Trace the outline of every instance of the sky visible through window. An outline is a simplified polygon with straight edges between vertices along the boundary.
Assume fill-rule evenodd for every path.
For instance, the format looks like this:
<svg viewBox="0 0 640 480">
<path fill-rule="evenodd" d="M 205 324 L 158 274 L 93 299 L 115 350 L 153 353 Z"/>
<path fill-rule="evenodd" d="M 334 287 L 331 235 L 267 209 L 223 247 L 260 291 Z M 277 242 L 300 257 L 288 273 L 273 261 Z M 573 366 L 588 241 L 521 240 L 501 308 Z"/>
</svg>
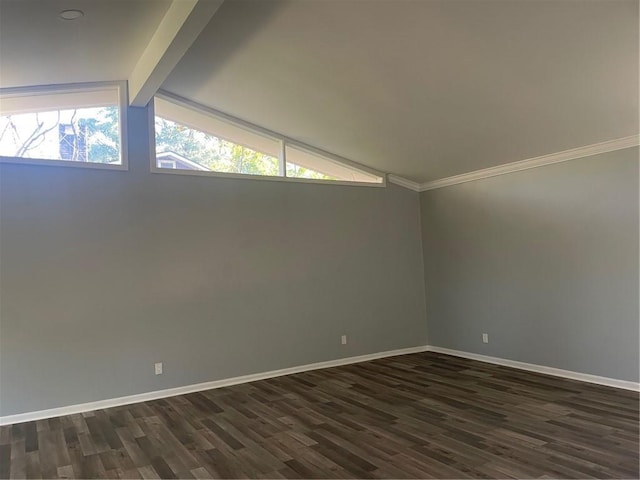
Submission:
<svg viewBox="0 0 640 480">
<path fill-rule="evenodd" d="M 95 163 L 121 164 L 120 155 L 119 114 L 117 106 L 108 107 L 84 108 L 6 115 L 0 115 L 0 155 L 10 157 L 33 158 Z"/>
<path fill-rule="evenodd" d="M 156 149 L 157 155 L 168 153 L 173 153 L 185 158 L 211 171 L 220 172 L 271 176 L 278 175 L 278 159 L 274 157 L 197 130 L 185 126 L 169 120 L 156 116 L 155 124 L 156 136 Z M 162 164 L 158 162 L 158 167 L 163 168 Z"/>
<path fill-rule="evenodd" d="M 279 176 L 279 161 L 277 157 L 268 154 L 262 153 L 250 148 L 180 124 L 156 115 L 155 121 L 156 139 L 156 151 L 158 156 L 166 157 L 167 154 L 175 154 L 214 172 L 272 176 Z M 333 178 L 316 171 L 292 164 L 287 164 L 287 175 L 293 177 L 332 180 Z M 164 161 L 158 160 L 157 164 L 158 168 L 179 168 L 180 161 L 176 161 L 177 167 L 167 167 Z M 183 164 L 181 168 L 189 168 Z"/>
</svg>

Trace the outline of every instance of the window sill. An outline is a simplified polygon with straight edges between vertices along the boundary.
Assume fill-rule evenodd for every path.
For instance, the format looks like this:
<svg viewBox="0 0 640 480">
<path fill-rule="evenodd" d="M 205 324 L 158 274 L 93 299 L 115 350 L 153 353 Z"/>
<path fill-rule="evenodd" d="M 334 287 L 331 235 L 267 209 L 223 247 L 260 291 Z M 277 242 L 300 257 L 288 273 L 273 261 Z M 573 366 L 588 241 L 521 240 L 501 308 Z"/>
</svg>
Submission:
<svg viewBox="0 0 640 480">
<path fill-rule="evenodd" d="M 84 168 L 106 170 L 128 171 L 128 167 L 127 163 L 115 164 L 93 163 L 89 162 L 79 162 L 63 160 L 53 160 L 34 158 L 28 158 L 14 157 L 0 156 L 0 164 L 24 165 L 73 168 Z"/>
<path fill-rule="evenodd" d="M 386 187 L 386 178 L 383 177 L 383 181 L 379 183 L 336 180 L 337 181 L 329 180 L 297 178 L 278 176 L 271 176 L 244 174 L 213 172 L 173 169 L 165 169 L 152 166 L 151 173 L 156 174 L 182 175 L 202 177 L 212 177 L 232 179 L 285 182 L 288 183 L 298 183 L 324 185 L 334 185 L 364 187 Z"/>
</svg>

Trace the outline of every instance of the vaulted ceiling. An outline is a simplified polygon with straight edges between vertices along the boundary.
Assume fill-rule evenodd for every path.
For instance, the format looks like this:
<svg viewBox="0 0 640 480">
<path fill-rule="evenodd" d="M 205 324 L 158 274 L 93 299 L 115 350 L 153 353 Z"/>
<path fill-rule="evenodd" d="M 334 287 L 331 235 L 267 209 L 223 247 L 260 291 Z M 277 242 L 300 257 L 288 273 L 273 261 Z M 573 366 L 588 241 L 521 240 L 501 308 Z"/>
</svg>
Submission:
<svg viewBox="0 0 640 480">
<path fill-rule="evenodd" d="M 419 182 L 423 182 L 515 161 L 638 134 L 638 0 L 565 1 L 471 0 L 225 0 L 170 73 L 162 78 L 162 89 L 368 166 Z M 52 0 L 0 0 L 0 86 L 73 82 L 128 78 L 171 2 L 162 0 L 95 0 L 91 2 Z M 84 24 L 66 25 L 56 18 L 57 10 L 79 4 L 87 13 Z"/>
<path fill-rule="evenodd" d="M 126 80 L 130 74 L 172 1 L 170 0 L 136 1 L 106 0 L 0 0 L 0 87 L 10 87 L 85 82 Z M 84 17 L 76 21 L 66 21 L 58 17 L 59 12 L 68 9 L 81 9 L 85 13 Z"/>
</svg>

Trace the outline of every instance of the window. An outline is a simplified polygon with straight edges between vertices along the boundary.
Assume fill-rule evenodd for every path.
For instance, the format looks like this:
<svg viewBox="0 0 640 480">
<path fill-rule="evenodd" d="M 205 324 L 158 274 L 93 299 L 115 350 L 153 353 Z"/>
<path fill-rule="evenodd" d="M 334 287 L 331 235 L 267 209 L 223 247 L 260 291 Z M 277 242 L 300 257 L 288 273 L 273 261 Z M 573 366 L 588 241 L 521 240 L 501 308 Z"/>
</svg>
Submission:
<svg viewBox="0 0 640 480">
<path fill-rule="evenodd" d="M 279 175 L 279 158 L 280 144 L 279 140 L 250 131 L 202 112 L 158 98 L 154 101 L 155 113 L 156 165 L 159 169 L 167 168 L 178 168 L 165 166 L 165 160 L 168 156 L 175 158 L 181 157 L 190 162 L 191 167 L 185 162 L 181 162 L 184 170 L 195 170 L 234 174 L 273 176 Z"/>
<path fill-rule="evenodd" d="M 381 177 L 324 156 L 302 147 L 286 144 L 286 165 L 287 177 L 326 180 L 335 181 L 339 180 L 343 181 L 373 183 L 381 183 Z"/>
<path fill-rule="evenodd" d="M 102 86 L 54 87 L 39 90 L 29 89 L 0 89 L 0 155 L 4 161 L 17 161 L 24 163 L 72 164 L 78 166 L 96 166 L 125 168 L 122 137 L 123 105 L 121 87 L 117 85 Z"/>
<path fill-rule="evenodd" d="M 177 173 L 200 173 L 227 176 L 250 175 L 274 179 L 290 179 L 294 181 L 329 182 L 351 182 L 384 185 L 384 176 L 320 151 L 289 140 L 282 136 L 212 110 L 196 106 L 184 100 L 164 94 L 156 97 L 154 102 L 156 158 L 153 171 Z"/>
<path fill-rule="evenodd" d="M 158 166 L 159 168 L 163 168 L 176 169 L 177 165 L 175 160 L 164 160 L 158 159 Z"/>
</svg>

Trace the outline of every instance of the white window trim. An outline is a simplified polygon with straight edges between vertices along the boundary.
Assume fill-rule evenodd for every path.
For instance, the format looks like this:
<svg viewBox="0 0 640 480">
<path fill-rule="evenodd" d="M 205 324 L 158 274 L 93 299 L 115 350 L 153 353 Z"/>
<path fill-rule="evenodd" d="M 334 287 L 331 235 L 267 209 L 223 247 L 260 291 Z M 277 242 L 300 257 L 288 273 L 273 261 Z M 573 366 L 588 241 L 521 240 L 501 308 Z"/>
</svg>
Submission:
<svg viewBox="0 0 640 480">
<path fill-rule="evenodd" d="M 192 109 L 260 135 L 280 141 L 279 164 L 279 176 L 271 176 L 231 173 L 187 170 L 161 168 L 157 166 L 155 138 L 155 117 L 154 104 L 150 101 L 148 110 L 149 114 L 150 169 L 151 173 L 180 175 L 203 176 L 234 179 L 253 180 L 259 180 L 326 185 L 377 187 L 386 187 L 387 181 L 387 175 L 381 172 L 293 139 L 211 108 L 201 105 L 165 91 L 161 90 L 155 95 L 164 100 L 175 103 L 186 108 Z M 285 154 L 286 146 L 291 146 L 325 158 L 342 166 L 348 167 L 382 178 L 380 183 L 337 180 L 329 180 L 286 177 Z"/>
<path fill-rule="evenodd" d="M 39 158 L 31 158 L 0 156 L 0 164 L 31 165 L 72 168 L 82 168 L 125 171 L 129 170 L 128 161 L 127 114 L 128 98 L 126 80 L 116 82 L 96 82 L 27 87 L 5 88 L 0 88 L 0 96 L 4 97 L 19 96 L 32 96 L 62 93 L 77 93 L 101 90 L 116 87 L 118 94 L 119 121 L 120 127 L 120 150 L 121 164 L 109 164 L 85 162 L 77 162 L 65 160 L 58 160 Z"/>
</svg>

